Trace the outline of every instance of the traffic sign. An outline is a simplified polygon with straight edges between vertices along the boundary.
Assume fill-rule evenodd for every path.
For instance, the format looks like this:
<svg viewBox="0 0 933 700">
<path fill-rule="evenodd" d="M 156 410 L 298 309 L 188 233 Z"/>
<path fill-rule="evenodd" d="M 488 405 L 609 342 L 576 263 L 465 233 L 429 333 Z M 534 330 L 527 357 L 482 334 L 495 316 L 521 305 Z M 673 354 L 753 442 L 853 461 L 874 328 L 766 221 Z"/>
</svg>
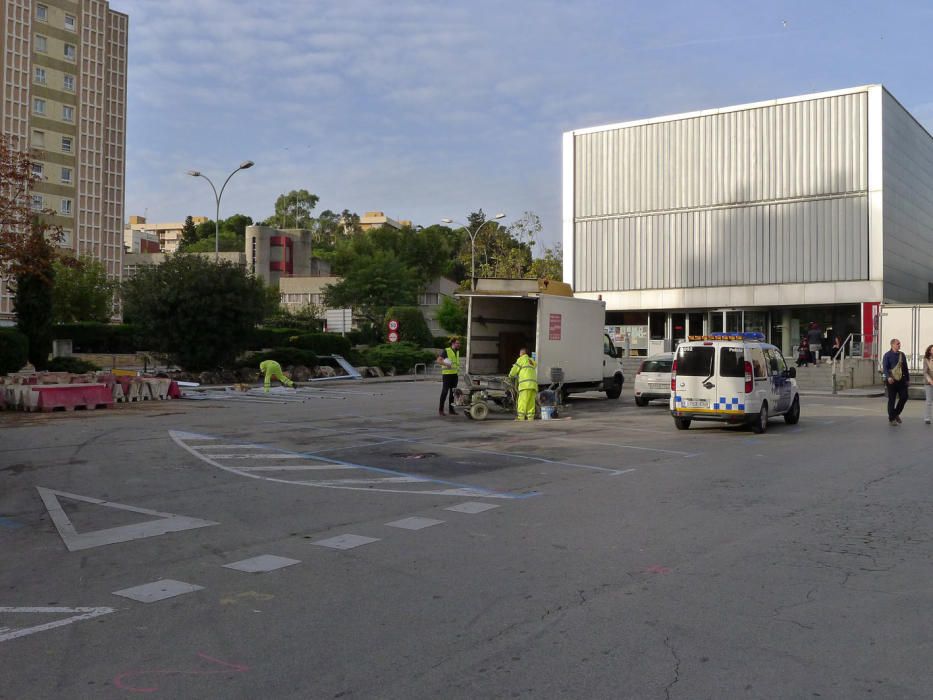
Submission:
<svg viewBox="0 0 933 700">
<path fill-rule="evenodd" d="M 388 321 L 388 331 L 399 331 L 399 323 L 396 319 L 392 319 Z"/>
<path fill-rule="evenodd" d="M 399 339 L 399 334 L 395 331 L 390 331 L 387 336 L 388 343 L 396 343 Z"/>
</svg>

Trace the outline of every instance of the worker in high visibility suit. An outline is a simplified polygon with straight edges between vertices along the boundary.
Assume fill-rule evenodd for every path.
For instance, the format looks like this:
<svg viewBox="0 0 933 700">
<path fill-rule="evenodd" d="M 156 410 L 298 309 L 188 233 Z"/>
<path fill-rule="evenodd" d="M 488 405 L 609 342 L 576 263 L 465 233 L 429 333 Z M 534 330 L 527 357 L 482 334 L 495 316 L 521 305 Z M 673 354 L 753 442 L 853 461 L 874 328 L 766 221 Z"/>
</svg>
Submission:
<svg viewBox="0 0 933 700">
<path fill-rule="evenodd" d="M 269 394 L 271 381 L 273 378 L 279 381 L 284 385 L 294 388 L 294 383 L 288 378 L 284 374 L 279 363 L 273 360 L 264 360 L 259 367 L 261 372 L 264 372 L 264 392 Z"/>
<path fill-rule="evenodd" d="M 460 363 L 459 351 L 460 345 L 459 339 L 454 338 L 451 342 L 449 347 L 437 357 L 436 361 L 442 368 L 442 389 L 439 402 L 439 416 L 445 416 L 445 402 L 448 402 L 448 415 L 456 415 L 457 413 L 454 408 L 454 397 L 458 382 Z"/>
<path fill-rule="evenodd" d="M 517 415 L 516 420 L 534 420 L 535 414 L 535 397 L 538 390 L 536 360 L 528 356 L 526 348 L 522 348 L 518 357 L 509 374 L 510 378 L 517 378 L 517 388 L 518 392 L 517 405 Z"/>
</svg>

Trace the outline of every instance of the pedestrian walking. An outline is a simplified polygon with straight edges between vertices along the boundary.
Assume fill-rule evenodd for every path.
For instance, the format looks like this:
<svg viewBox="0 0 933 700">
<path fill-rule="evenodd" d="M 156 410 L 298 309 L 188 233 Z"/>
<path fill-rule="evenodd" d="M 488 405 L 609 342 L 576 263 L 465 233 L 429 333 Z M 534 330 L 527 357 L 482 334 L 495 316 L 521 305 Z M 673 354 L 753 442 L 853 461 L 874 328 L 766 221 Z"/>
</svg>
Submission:
<svg viewBox="0 0 933 700">
<path fill-rule="evenodd" d="M 882 358 L 882 373 L 888 394 L 888 417 L 890 425 L 895 426 L 902 424 L 900 416 L 908 398 L 909 372 L 905 355 L 900 351 L 901 343 L 897 338 L 890 340 L 890 349 Z"/>
<path fill-rule="evenodd" d="M 923 369 L 925 396 L 925 424 L 930 425 L 933 418 L 933 345 L 929 345 L 925 351 L 923 363 Z"/>
<path fill-rule="evenodd" d="M 820 353 L 822 348 L 823 336 L 822 330 L 816 322 L 811 322 L 807 333 L 807 337 L 810 350 L 810 360 L 815 364 L 820 362 Z"/>
<path fill-rule="evenodd" d="M 517 398 L 516 405 L 517 413 L 516 420 L 535 420 L 535 398 L 538 388 L 536 362 L 533 358 L 528 356 L 526 348 L 521 348 L 519 355 L 509 374 L 509 378 L 517 378 Z"/>
<path fill-rule="evenodd" d="M 289 387 L 294 388 L 294 384 L 289 378 L 285 376 L 280 365 L 277 361 L 269 359 L 262 362 L 259 367 L 260 371 L 264 373 L 264 392 L 269 394 L 270 388 L 271 380 L 276 379 L 284 385 Z"/>
<path fill-rule="evenodd" d="M 440 416 L 445 416 L 445 401 L 448 405 L 448 411 L 450 415 L 457 415 L 454 406 L 454 393 L 457 387 L 460 365 L 459 349 L 460 345 L 459 339 L 454 338 L 444 352 L 438 355 L 436 362 L 442 367 L 442 390 L 440 396 L 438 412 Z"/>
<path fill-rule="evenodd" d="M 810 353 L 808 339 L 804 336 L 799 343 L 798 351 L 798 355 L 796 363 L 797 367 L 804 366 L 808 366 L 810 359 Z"/>
<path fill-rule="evenodd" d="M 839 355 L 842 348 L 842 344 L 841 340 L 839 336 L 835 336 L 833 341 L 832 352 L 832 358 L 836 358 L 837 355 Z"/>
</svg>

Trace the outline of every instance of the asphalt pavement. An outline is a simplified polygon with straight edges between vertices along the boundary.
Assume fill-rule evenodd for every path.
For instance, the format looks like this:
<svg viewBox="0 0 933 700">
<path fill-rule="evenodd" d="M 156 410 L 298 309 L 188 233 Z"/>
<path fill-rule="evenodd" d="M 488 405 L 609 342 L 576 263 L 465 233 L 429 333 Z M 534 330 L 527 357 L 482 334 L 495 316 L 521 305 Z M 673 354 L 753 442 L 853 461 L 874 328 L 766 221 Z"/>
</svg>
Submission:
<svg viewBox="0 0 933 700">
<path fill-rule="evenodd" d="M 521 423 L 499 413 L 482 422 L 436 415 L 439 381 L 322 384 L 296 392 L 137 404 L 85 413 L 0 415 L 0 698 L 645 698 L 928 698 L 933 681 L 930 634 L 933 428 L 922 424 L 922 402 L 909 402 L 902 427 L 889 427 L 882 398 L 807 397 L 795 427 L 773 418 L 766 434 L 706 423 L 677 432 L 663 403 L 636 408 L 628 385 L 620 401 L 593 394 L 574 399 L 560 420 Z"/>
</svg>

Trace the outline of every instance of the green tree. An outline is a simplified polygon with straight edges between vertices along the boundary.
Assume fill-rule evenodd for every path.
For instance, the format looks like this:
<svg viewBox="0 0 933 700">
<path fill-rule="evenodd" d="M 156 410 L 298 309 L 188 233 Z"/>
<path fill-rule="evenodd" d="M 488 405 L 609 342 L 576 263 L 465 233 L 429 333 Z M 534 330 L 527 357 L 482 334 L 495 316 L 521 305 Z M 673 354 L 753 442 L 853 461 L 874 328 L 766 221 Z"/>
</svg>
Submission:
<svg viewBox="0 0 933 700">
<path fill-rule="evenodd" d="M 280 228 L 296 228 L 313 229 L 313 221 L 311 213 L 319 201 L 319 196 L 302 189 L 282 194 L 276 199 L 274 207 L 274 215 L 265 221 L 264 224 Z"/>
<path fill-rule="evenodd" d="M 388 309 L 383 320 L 383 327 L 387 326 L 388 322 L 393 319 L 399 322 L 399 335 L 401 340 L 412 343 L 421 348 L 434 346 L 433 337 L 422 312 L 417 306 L 395 306 Z"/>
<path fill-rule="evenodd" d="M 53 310 L 52 293 L 55 272 L 54 263 L 56 252 L 54 247 L 45 234 L 44 227 L 37 221 L 30 233 L 23 237 L 21 252 L 29 262 L 28 267 L 21 268 L 14 278 L 13 289 L 13 309 L 17 316 L 17 328 L 29 339 L 29 360 L 38 371 L 46 368 L 52 347 L 52 330 Z"/>
<path fill-rule="evenodd" d="M 253 223 L 252 217 L 241 214 L 235 214 L 220 222 L 219 247 L 220 252 L 243 252 L 245 248 L 245 228 Z M 213 252 L 215 248 L 215 228 L 213 220 L 196 225 L 195 230 L 196 240 L 193 244 L 183 246 L 183 252 Z"/>
<path fill-rule="evenodd" d="M 375 250 L 370 256 L 359 256 L 348 262 L 343 269 L 341 282 L 324 287 L 324 304 L 330 308 L 351 308 L 356 314 L 375 326 L 380 326 L 388 308 L 395 306 L 412 306 L 417 304 L 417 295 L 421 288 L 417 273 L 408 266 L 391 250 Z"/>
<path fill-rule="evenodd" d="M 182 238 L 180 246 L 180 250 L 186 250 L 188 246 L 195 244 L 199 240 L 197 234 L 198 230 L 193 221 L 193 217 L 190 215 L 186 217 L 182 230 Z"/>
<path fill-rule="evenodd" d="M 452 335 L 462 336 L 466 335 L 467 325 L 467 309 L 464 301 L 444 296 L 436 313 L 436 318 L 441 327 L 447 332 Z"/>
<path fill-rule="evenodd" d="M 527 276 L 539 279 L 545 279 L 561 281 L 563 276 L 562 245 L 559 241 L 553 248 L 549 247 L 545 247 L 543 256 L 533 260 Z"/>
<path fill-rule="evenodd" d="M 107 322 L 113 314 L 114 294 L 117 288 L 117 283 L 108 277 L 104 265 L 100 262 L 87 257 L 78 258 L 60 258 L 54 262 L 54 284 L 52 292 L 53 310 L 53 319 L 55 323 L 68 323 L 90 321 Z"/>
<path fill-rule="evenodd" d="M 167 354 L 181 367 L 195 371 L 231 365 L 237 354 L 246 349 L 254 327 L 270 312 L 270 304 L 277 299 L 259 279 L 250 276 L 239 266 L 222 261 L 218 262 L 192 255 L 176 254 L 161 265 L 144 267 L 123 285 L 124 315 L 138 325 L 143 340 L 151 349 Z"/>
</svg>

